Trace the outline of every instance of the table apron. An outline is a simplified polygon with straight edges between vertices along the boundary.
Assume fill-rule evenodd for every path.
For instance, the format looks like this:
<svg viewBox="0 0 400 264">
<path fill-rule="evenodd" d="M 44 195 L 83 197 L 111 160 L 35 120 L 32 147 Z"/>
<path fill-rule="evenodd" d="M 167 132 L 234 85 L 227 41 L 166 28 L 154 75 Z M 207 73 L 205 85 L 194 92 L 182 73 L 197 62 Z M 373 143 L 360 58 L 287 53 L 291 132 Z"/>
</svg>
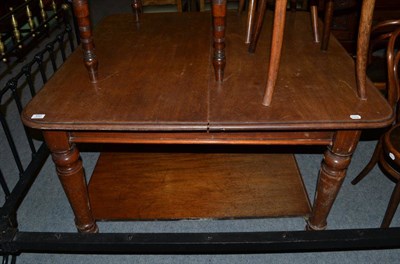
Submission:
<svg viewBox="0 0 400 264">
<path fill-rule="evenodd" d="M 215 132 L 211 133 L 189 132 L 133 132 L 89 131 L 74 131 L 69 133 L 70 142 L 79 143 L 111 143 L 134 144 L 223 144 L 228 145 L 232 144 L 255 145 L 327 145 L 331 144 L 334 135 L 334 131 L 286 131 L 252 132 Z"/>
</svg>

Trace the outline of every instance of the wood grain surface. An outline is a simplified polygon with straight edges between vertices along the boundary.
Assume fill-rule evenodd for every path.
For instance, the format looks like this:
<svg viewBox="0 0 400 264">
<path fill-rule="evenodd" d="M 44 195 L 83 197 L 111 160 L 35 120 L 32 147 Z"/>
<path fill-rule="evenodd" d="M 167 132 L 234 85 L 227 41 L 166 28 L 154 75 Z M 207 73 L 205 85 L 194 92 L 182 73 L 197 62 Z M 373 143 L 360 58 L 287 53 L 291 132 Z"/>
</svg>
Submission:
<svg viewBox="0 0 400 264">
<path fill-rule="evenodd" d="M 261 104 L 266 81 L 272 22 L 272 14 L 268 12 L 259 43 L 259 48 L 255 54 L 249 54 L 244 43 L 246 18 L 229 13 L 226 35 L 226 51 L 227 63 L 223 83 L 215 81 L 211 61 L 212 51 L 210 13 L 145 14 L 139 28 L 135 27 L 133 15 L 116 15 L 105 19 L 95 31 L 96 51 L 100 62 L 98 84 L 93 84 L 88 81 L 86 70 L 81 64 L 80 53 L 74 53 L 63 67 L 48 83 L 23 112 L 23 121 L 29 126 L 40 129 L 140 131 L 252 130 L 358 129 L 380 127 L 390 124 L 393 117 L 390 107 L 371 83 L 367 82 L 367 101 L 357 98 L 354 62 L 335 39 L 331 38 L 329 52 L 321 52 L 318 45 L 311 41 L 310 14 L 301 12 L 288 12 L 280 67 L 273 101 L 268 108 Z M 46 114 L 43 119 L 31 119 L 33 114 Z"/>
<path fill-rule="evenodd" d="M 93 214 L 96 219 L 109 220 L 136 219 L 147 220 L 164 219 L 239 218 L 250 217 L 307 216 L 310 212 L 310 205 L 300 176 L 293 155 L 287 154 L 241 153 L 165 153 L 105 152 L 101 155 L 89 185 L 89 193 Z"/>
</svg>

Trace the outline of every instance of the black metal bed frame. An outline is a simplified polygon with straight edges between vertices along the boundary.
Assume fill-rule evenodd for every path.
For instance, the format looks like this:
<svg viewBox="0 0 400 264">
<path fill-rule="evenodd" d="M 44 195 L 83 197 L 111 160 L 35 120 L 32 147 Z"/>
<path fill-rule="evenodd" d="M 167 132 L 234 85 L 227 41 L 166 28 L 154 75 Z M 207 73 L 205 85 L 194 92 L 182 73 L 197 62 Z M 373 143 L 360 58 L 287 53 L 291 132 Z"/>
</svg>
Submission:
<svg viewBox="0 0 400 264">
<path fill-rule="evenodd" d="M 387 249 L 400 248 L 400 228 L 377 229 L 356 229 L 313 231 L 213 233 L 109 233 L 87 234 L 59 232 L 22 232 L 18 230 L 17 212 L 19 207 L 36 178 L 46 159 L 49 155 L 49 151 L 43 141 L 37 149 L 29 132 L 25 129 L 26 139 L 29 145 L 32 158 L 27 166 L 23 166 L 11 131 L 7 123 L 5 114 L 0 110 L 0 121 L 19 174 L 17 184 L 11 189 L 6 180 L 8 173 L 0 171 L 0 185 L 6 198 L 4 203 L 0 210 L 0 253 L 3 257 L 3 263 L 16 263 L 17 256 L 24 252 L 56 253 L 117 254 L 220 254 L 253 253 L 294 252 L 306 252 L 381 249 Z M 44 49 L 37 53 L 32 60 L 24 65 L 18 74 L 9 80 L 0 92 L 0 108 L 4 96 L 9 93 L 20 114 L 24 106 L 20 97 L 21 92 L 19 82 L 26 81 L 31 97 L 35 96 L 37 90 L 33 81 L 33 74 L 40 75 L 43 84 L 47 82 L 48 77 L 43 66 L 45 59 L 49 60 L 53 73 L 58 69 L 55 52 L 60 52 L 62 61 L 66 61 L 65 42 L 69 43 L 69 50 L 74 50 L 74 42 L 73 31 L 69 23 L 65 20 L 65 29 L 46 45 Z"/>
</svg>

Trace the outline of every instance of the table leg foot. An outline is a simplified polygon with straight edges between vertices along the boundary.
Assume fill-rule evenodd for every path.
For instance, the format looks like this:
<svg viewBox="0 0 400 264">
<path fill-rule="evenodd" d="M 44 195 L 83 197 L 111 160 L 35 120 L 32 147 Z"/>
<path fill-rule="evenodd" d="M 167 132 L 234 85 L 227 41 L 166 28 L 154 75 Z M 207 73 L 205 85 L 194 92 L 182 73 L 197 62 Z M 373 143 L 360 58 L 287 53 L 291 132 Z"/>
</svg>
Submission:
<svg viewBox="0 0 400 264">
<path fill-rule="evenodd" d="M 337 131 L 332 143 L 328 148 L 324 155 L 324 159 L 322 163 L 319 177 L 311 216 L 307 223 L 306 230 L 321 230 L 326 229 L 328 215 L 336 198 L 345 177 L 347 169 L 351 161 L 352 155 L 357 145 L 360 135 L 360 131 Z"/>
<path fill-rule="evenodd" d="M 63 132 L 45 131 L 43 134 L 47 145 L 50 150 L 54 162 L 56 166 L 56 170 L 67 197 L 74 213 L 76 226 L 79 232 L 94 233 L 99 231 L 91 212 L 86 181 L 79 152 L 75 145 L 69 142 L 69 137 L 67 132 Z"/>
</svg>

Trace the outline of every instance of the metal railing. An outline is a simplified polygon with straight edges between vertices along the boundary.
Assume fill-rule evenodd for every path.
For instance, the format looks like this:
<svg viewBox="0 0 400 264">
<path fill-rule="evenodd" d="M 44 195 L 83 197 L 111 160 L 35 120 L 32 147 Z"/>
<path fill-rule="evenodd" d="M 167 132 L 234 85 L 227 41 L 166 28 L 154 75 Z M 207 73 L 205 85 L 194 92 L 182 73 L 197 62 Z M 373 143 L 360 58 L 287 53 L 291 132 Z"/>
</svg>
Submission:
<svg viewBox="0 0 400 264">
<path fill-rule="evenodd" d="M 33 138 L 30 132 L 22 123 L 19 118 L 24 106 L 48 80 L 51 76 L 67 58 L 67 57 L 75 48 L 73 31 L 67 19 L 65 17 L 57 22 L 59 28 L 55 37 L 45 45 L 43 49 L 36 53 L 31 60 L 23 65 L 16 74 L 9 78 L 0 92 L 0 121 L 4 138 L 7 143 L 8 149 L 1 149 L 3 155 L 11 155 L 14 162 L 15 170 L 2 171 L 2 167 L 0 165 L 0 189 L 2 190 L 4 203 L 0 209 L 0 230 L 1 252 L 4 256 L 3 263 L 8 263 L 10 251 L 7 248 L 5 241 L 12 240 L 12 237 L 17 234 L 17 210 L 35 179 L 49 153 L 48 149 L 42 141 Z M 66 14 L 67 9 L 64 5 L 45 21 L 40 25 L 43 26 L 62 12 L 64 17 Z M 29 149 L 31 159 L 26 162 L 21 157 L 21 152 L 25 152 Z M 24 130 L 23 137 L 15 138 L 15 128 Z M 15 262 L 15 256 L 12 256 L 11 263 Z"/>
<path fill-rule="evenodd" d="M 0 17 L 0 23 L 1 27 L 0 36 L 0 58 L 3 62 L 7 62 L 10 57 L 16 56 L 21 59 L 30 50 L 29 47 L 33 46 L 44 36 L 48 36 L 52 29 L 52 28 L 60 26 L 60 20 L 62 20 L 66 10 L 70 6 L 67 4 L 63 4 L 58 6 L 56 1 L 54 0 L 44 2 L 43 0 L 28 0 L 17 6 L 4 8 L 9 8 L 9 12 Z"/>
</svg>

